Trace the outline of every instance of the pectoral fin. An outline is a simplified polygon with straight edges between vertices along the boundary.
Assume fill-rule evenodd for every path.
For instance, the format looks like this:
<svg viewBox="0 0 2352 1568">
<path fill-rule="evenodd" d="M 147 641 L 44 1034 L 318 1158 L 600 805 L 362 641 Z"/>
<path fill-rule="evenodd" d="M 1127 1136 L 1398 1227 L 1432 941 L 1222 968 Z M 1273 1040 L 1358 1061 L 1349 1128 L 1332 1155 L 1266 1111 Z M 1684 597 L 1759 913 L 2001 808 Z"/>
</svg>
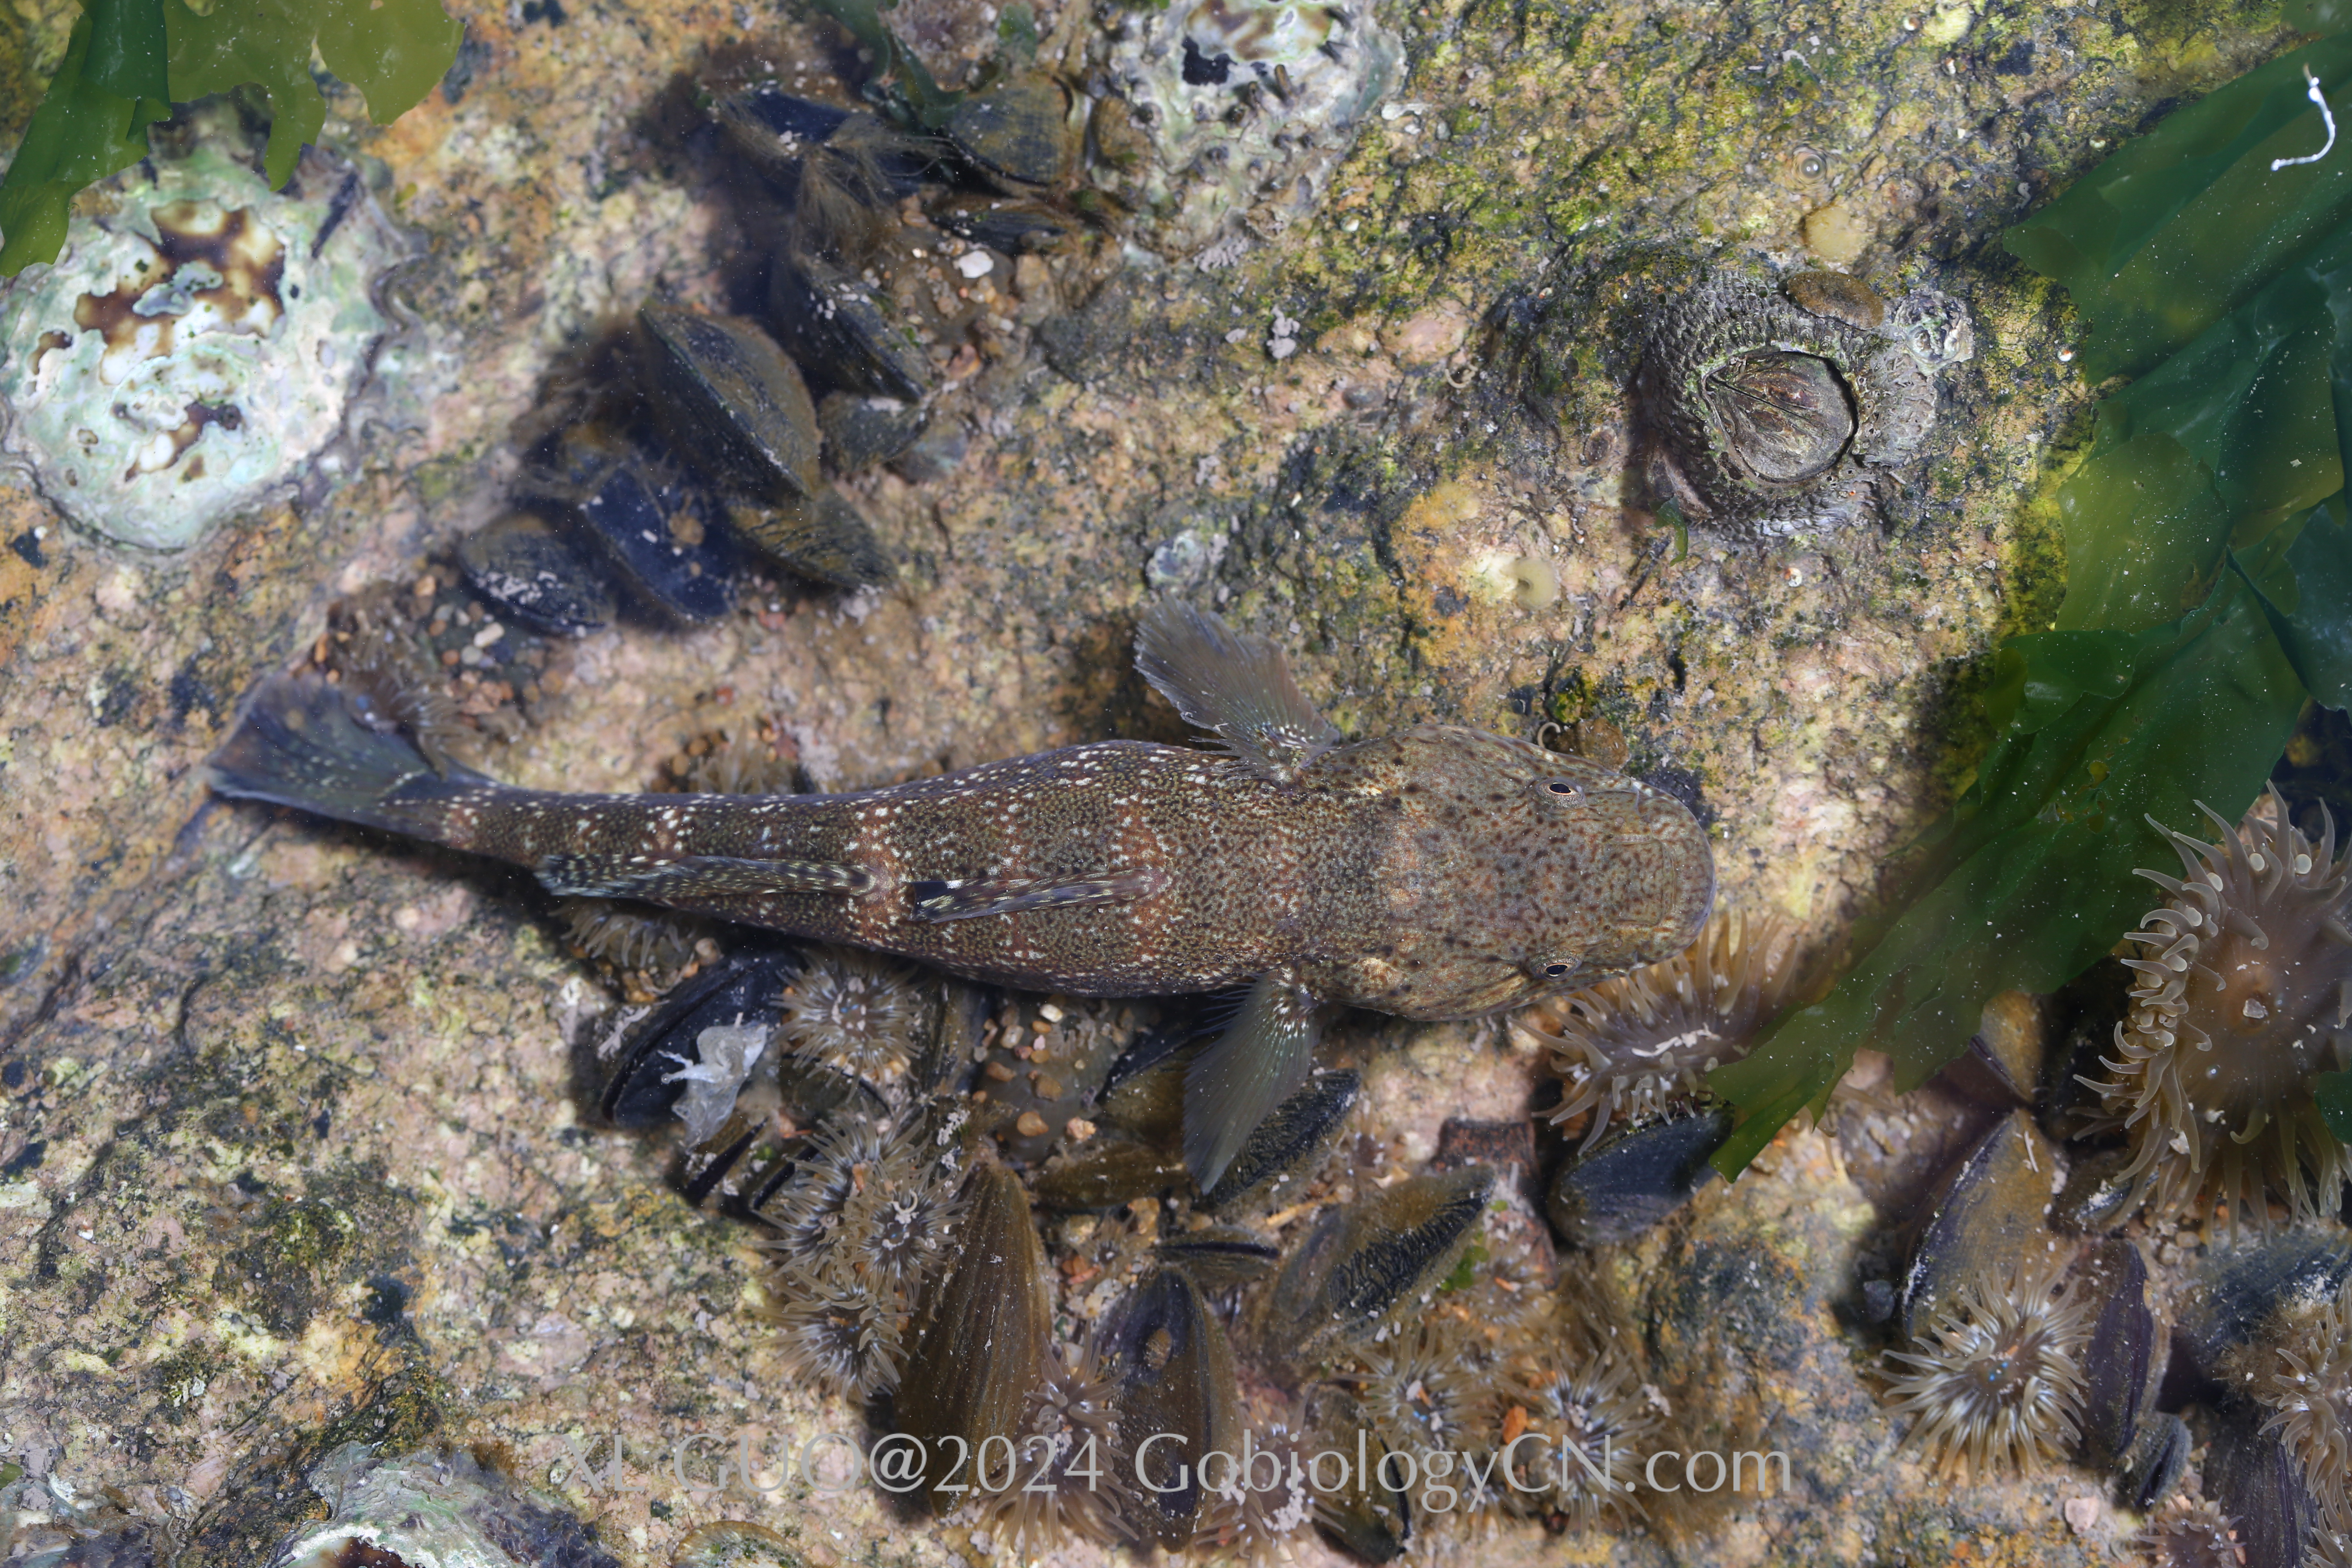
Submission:
<svg viewBox="0 0 2352 1568">
<path fill-rule="evenodd" d="M 1211 1191 L 1260 1122 L 1300 1087 L 1308 1072 L 1325 1014 L 1316 1000 L 1281 974 L 1267 974 L 1255 984 L 1229 1027 L 1189 1064 L 1184 1083 L 1184 1146 L 1187 1163 L 1202 1192 Z"/>
<path fill-rule="evenodd" d="M 533 869 L 544 887 L 560 895 L 625 898 L 669 903 L 715 898 L 797 893 L 863 894 L 873 888 L 872 874 L 856 866 L 830 862 L 694 856 L 651 863 L 635 857 L 554 855 L 541 860 Z"/>
<path fill-rule="evenodd" d="M 1158 867 L 1149 867 L 1079 879 L 984 879 L 959 883 L 934 879 L 908 883 L 908 891 L 916 921 L 933 923 L 1013 913 L 1032 910 L 1082 907 L 1120 902 L 1150 895 L 1165 888 L 1168 874 Z"/>
<path fill-rule="evenodd" d="M 1340 741 L 1339 731 L 1301 694 L 1279 649 L 1265 637 L 1234 630 L 1219 617 L 1171 598 L 1152 606 L 1138 630 L 1136 661 L 1139 671 L 1192 723 L 1215 732 L 1236 752 L 1271 777 L 1286 781 L 1315 756 Z"/>
</svg>

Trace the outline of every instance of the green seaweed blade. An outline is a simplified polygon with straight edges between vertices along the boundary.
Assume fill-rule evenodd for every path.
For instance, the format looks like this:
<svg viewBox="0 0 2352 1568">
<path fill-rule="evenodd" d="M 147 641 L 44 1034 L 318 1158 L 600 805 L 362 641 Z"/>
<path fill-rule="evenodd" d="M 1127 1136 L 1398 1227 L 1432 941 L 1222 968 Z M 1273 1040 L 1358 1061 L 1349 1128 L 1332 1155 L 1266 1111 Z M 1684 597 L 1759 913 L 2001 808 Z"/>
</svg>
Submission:
<svg viewBox="0 0 2352 1568">
<path fill-rule="evenodd" d="M 2316 153 L 2325 142 L 2321 118 L 2306 95 L 2305 67 L 2317 75 L 2340 121 L 2352 106 L 2352 36 L 2322 39 L 2253 70 L 2179 110 L 2129 143 L 2004 237 L 2005 247 L 2029 265 L 2065 286 L 2091 331 L 2080 358 L 2084 374 L 2094 384 L 2114 374 L 2144 373 L 2195 339 L 2352 214 L 2352 158 L 2336 156 L 2273 172 L 2272 161 Z"/>
<path fill-rule="evenodd" d="M 330 70 L 362 91 L 372 119 L 385 124 L 420 101 L 453 64 L 464 30 L 435 0 L 217 0 L 201 15 L 181 0 L 86 0 L 64 60 L 35 113 L 0 193 L 0 276 L 13 276 L 29 263 L 55 261 L 63 245 L 73 195 L 146 155 L 146 124 L 169 115 L 169 101 L 184 102 L 250 84 L 265 93 L 272 116 L 264 169 L 273 187 L 290 178 L 303 145 L 317 140 L 327 107 L 310 69 L 313 44 Z"/>
<path fill-rule="evenodd" d="M 0 190 L 0 276 L 13 276 L 29 263 L 53 261 L 64 245 L 71 199 L 82 188 L 139 161 L 147 152 L 145 126 L 169 114 L 169 105 L 158 100 L 125 97 L 89 79 L 94 26 L 92 15 L 86 12 L 76 23 L 60 67 L 34 114 Z"/>
<path fill-rule="evenodd" d="M 2234 572 L 2221 578 L 2209 603 L 2175 623 L 2146 632 L 2058 632 L 2015 637 L 2001 651 L 1994 702 L 2005 730 L 1913 878 L 1916 895 L 1857 967 L 1822 1001 L 1784 1019 L 1746 1059 L 1717 1070 L 1708 1084 L 1746 1113 L 1715 1163 L 1727 1174 L 1741 1169 L 1798 1109 L 1821 1101 L 1864 1045 L 1887 1051 L 1900 1089 L 1915 1087 L 1965 1047 L 1987 999 L 2004 989 L 2052 992 L 2098 960 L 2147 908 L 2151 895 L 2132 870 L 2168 863 L 2171 851 L 2147 821 L 2194 822 L 2199 800 L 2235 812 L 2252 803 L 2291 733 L 2305 694 L 2251 586 Z"/>
</svg>

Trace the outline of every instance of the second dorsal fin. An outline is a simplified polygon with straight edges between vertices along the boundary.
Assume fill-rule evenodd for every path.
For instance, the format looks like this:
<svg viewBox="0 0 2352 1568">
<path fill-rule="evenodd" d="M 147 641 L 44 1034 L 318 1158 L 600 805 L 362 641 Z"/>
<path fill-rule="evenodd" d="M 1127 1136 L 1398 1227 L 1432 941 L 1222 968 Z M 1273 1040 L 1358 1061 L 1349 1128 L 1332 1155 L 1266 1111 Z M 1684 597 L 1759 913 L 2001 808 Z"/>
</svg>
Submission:
<svg viewBox="0 0 2352 1568">
<path fill-rule="evenodd" d="M 1281 651 L 1264 637 L 1234 630 L 1220 617 L 1171 598 L 1156 605 L 1145 615 L 1136 637 L 1137 669 L 1192 724 L 1213 731 L 1238 754 L 1269 777 L 1288 781 L 1313 758 L 1339 742 L 1339 731 L 1300 693 Z"/>
</svg>

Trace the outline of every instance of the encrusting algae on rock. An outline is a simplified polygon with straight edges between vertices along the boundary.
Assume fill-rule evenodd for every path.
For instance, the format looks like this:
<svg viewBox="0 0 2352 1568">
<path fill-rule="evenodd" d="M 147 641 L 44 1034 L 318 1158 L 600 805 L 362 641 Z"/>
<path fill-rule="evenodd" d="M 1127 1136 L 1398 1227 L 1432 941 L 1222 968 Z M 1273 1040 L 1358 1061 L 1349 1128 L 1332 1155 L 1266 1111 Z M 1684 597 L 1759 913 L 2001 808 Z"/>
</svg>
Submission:
<svg viewBox="0 0 2352 1568">
<path fill-rule="evenodd" d="M 1229 755 L 1125 741 L 1074 746 L 857 795 L 758 796 L 577 795 L 517 789 L 455 766 L 436 767 L 395 720 L 314 679 L 270 680 L 213 765 L 215 789 L 423 837 L 530 867 L 551 892 L 637 900 L 910 957 L 980 979 L 1081 994 L 1137 995 L 1251 987 L 1232 1025 L 1189 1068 L 1185 1086 L 1185 1158 L 1203 1187 L 1213 1185 L 1259 1121 L 1304 1081 L 1327 1009 L 1351 1005 L 1422 1020 L 1484 1016 L 1668 956 L 1690 943 L 1712 906 L 1715 870 L 1704 831 L 1684 804 L 1640 782 L 1504 735 L 1430 723 L 1351 744 L 1306 701 L 1273 645 L 1171 600 L 1147 616 L 1138 638 L 1138 668 L 1190 721 L 1221 736 Z"/>
</svg>

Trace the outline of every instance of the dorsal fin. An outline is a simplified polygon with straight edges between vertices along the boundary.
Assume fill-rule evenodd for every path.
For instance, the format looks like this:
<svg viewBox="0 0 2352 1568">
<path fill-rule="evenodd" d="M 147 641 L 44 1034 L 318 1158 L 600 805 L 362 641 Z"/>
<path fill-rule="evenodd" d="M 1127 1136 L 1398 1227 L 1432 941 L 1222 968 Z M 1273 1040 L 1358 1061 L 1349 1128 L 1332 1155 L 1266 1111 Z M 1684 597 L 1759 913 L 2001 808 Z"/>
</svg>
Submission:
<svg viewBox="0 0 2352 1568">
<path fill-rule="evenodd" d="M 1144 616 L 1137 636 L 1136 668 L 1191 723 L 1216 733 L 1231 749 L 1267 776 L 1287 782 L 1314 757 L 1340 742 L 1339 732 L 1300 692 L 1279 649 L 1264 637 L 1234 630 L 1221 618 L 1172 598 L 1157 603 Z"/>
</svg>

